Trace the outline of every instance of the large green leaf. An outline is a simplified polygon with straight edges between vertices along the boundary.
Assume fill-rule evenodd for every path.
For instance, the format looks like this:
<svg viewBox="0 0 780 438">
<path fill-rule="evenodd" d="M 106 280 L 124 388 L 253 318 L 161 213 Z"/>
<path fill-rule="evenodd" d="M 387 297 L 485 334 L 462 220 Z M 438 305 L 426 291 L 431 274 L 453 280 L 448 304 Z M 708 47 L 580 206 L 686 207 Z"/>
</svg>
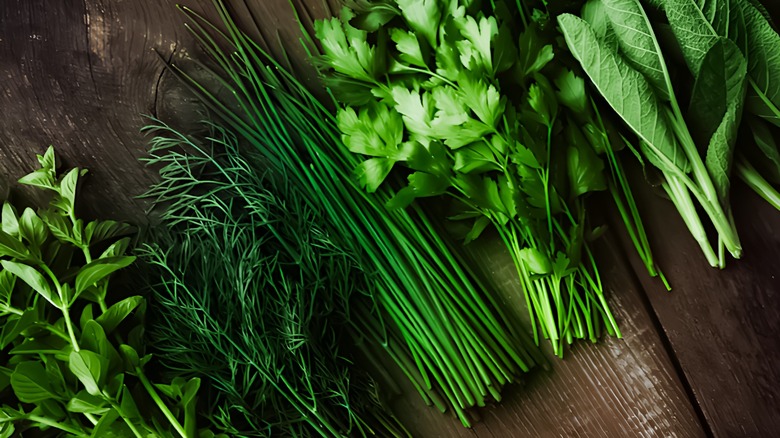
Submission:
<svg viewBox="0 0 780 438">
<path fill-rule="evenodd" d="M 666 15 L 692 74 L 697 78 L 705 56 L 713 45 L 718 41 L 720 35 L 728 36 L 731 9 L 729 0 L 703 0 L 699 1 L 691 0 L 666 0 Z"/>
<path fill-rule="evenodd" d="M 747 31 L 747 43 L 750 51 L 747 55 L 748 61 L 748 71 L 751 81 L 751 90 L 747 102 L 747 110 L 780 127 L 780 36 L 758 9 L 745 0 L 741 0 L 740 3 L 744 17 Z"/>
<path fill-rule="evenodd" d="M 111 274 L 118 270 L 128 266 L 135 261 L 135 256 L 122 256 L 120 257 L 112 257 L 96 260 L 86 265 L 80 269 L 76 276 L 75 286 L 76 286 L 74 298 L 79 295 L 87 288 L 104 279 Z"/>
<path fill-rule="evenodd" d="M 48 377 L 42 363 L 38 361 L 26 361 L 17 364 L 15 369 L 11 376 L 11 385 L 17 398 L 22 402 L 27 403 L 35 403 L 52 398 L 57 398 L 57 395 L 49 383 Z"/>
<path fill-rule="evenodd" d="M 30 286 L 34 290 L 40 294 L 55 307 L 60 307 L 62 304 L 58 295 L 53 290 L 42 274 L 32 267 L 22 263 L 4 260 L 0 262 L 4 268 L 14 274 Z"/>
<path fill-rule="evenodd" d="M 719 37 L 713 45 L 708 48 L 697 76 L 692 95 L 688 115 L 688 121 L 691 132 L 700 145 L 706 145 L 721 124 L 728 109 L 732 106 L 741 113 L 742 104 L 744 100 L 746 83 L 747 63 L 737 46 L 728 39 Z M 736 132 L 736 126 L 732 130 Z"/>
<path fill-rule="evenodd" d="M 598 38 L 588 24 L 578 17 L 568 14 L 561 14 L 558 19 L 560 25 L 568 46 L 600 93 L 617 113 L 640 138 L 671 164 L 683 172 L 689 172 L 690 164 L 676 139 L 663 105 L 644 75 L 630 66 L 619 54 L 612 51 Z M 666 170 L 666 165 L 653 156 L 653 164 Z"/>
<path fill-rule="evenodd" d="M 79 380 L 84 386 L 86 391 L 92 395 L 98 396 L 101 392 L 101 387 L 105 379 L 105 371 L 108 366 L 108 360 L 94 352 L 83 349 L 77 352 L 75 351 L 71 352 L 69 359 L 69 369 Z"/>
<path fill-rule="evenodd" d="M 654 31 L 648 18 L 639 0 L 602 0 L 606 12 L 612 25 L 613 30 L 618 40 L 621 52 L 634 69 L 644 75 L 648 82 L 654 86 L 662 98 L 666 98 L 670 95 L 668 74 L 662 52 Z"/>
<path fill-rule="evenodd" d="M 143 298 L 140 296 L 132 296 L 114 304 L 104 313 L 97 318 L 96 322 L 100 324 L 108 335 L 129 315 L 143 302 Z"/>
</svg>

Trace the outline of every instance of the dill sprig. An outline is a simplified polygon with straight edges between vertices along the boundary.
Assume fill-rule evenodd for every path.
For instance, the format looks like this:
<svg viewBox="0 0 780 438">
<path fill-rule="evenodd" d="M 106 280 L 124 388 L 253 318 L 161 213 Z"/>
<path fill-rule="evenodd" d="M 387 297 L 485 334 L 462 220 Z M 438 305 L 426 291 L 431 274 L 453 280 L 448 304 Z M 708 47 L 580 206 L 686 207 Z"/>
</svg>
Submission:
<svg viewBox="0 0 780 438">
<path fill-rule="evenodd" d="M 372 284 L 342 243 L 334 241 L 322 222 L 322 212 L 305 201 L 296 187 L 284 176 L 264 171 L 249 163 L 261 161 L 250 153 L 240 151 L 236 137 L 212 124 L 213 135 L 202 145 L 160 122 L 147 129 L 154 133 L 148 162 L 160 167 L 161 181 L 147 192 L 164 210 L 161 218 L 163 231 L 155 235 L 156 244 L 146 246 L 144 254 L 158 272 L 152 285 L 155 318 L 150 334 L 168 371 L 175 375 L 202 375 L 208 390 L 210 420 L 225 432 L 237 436 L 404 436 L 408 434 L 380 403 L 373 379 L 355 368 L 341 346 L 347 336 L 352 301 L 372 296 Z"/>
</svg>

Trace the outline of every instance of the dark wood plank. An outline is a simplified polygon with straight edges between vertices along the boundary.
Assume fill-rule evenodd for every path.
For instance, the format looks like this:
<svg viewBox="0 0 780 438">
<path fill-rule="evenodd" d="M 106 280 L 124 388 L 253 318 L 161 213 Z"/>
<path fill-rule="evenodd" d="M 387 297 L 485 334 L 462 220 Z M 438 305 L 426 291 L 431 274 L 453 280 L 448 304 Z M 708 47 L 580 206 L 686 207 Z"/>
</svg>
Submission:
<svg viewBox="0 0 780 438">
<path fill-rule="evenodd" d="M 624 339 L 606 338 L 596 345 L 583 342 L 576 344 L 567 352 L 564 360 L 557 359 L 547 350 L 550 370 L 536 370 L 520 385 L 506 389 L 502 403 L 481 410 L 482 421 L 470 431 L 464 430 L 454 419 L 440 416 L 432 409 L 427 409 L 414 397 L 400 399 L 394 406 L 417 435 L 423 437 L 449 437 L 464 436 L 495 437 L 522 436 L 545 437 L 680 437 L 705 436 L 704 430 L 648 313 L 641 291 L 631 273 L 615 236 L 607 235 L 598 249 L 598 255 L 613 311 L 623 330 Z M 496 279 L 506 306 L 521 314 L 525 313 L 515 278 L 514 268 L 508 255 L 497 240 L 475 242 L 474 253 L 491 276 Z"/>
<path fill-rule="evenodd" d="M 142 114 L 155 114 L 157 80 L 163 72 L 163 65 L 151 49 L 172 52 L 178 43 L 187 41 L 180 14 L 175 12 L 173 1 L 137 1 L 66 0 L 54 2 L 32 0 L 0 2 L 0 77 L 4 79 L 0 89 L 0 108 L 4 109 L 0 125 L 0 172 L 3 176 L 0 189 L 4 189 L 36 165 L 34 154 L 42 152 L 52 143 L 67 163 L 89 168 L 92 175 L 84 192 L 82 205 L 87 213 L 124 217 L 140 223 L 144 220 L 143 203 L 135 199 L 153 179 L 137 159 L 145 153 L 146 141 L 138 132 L 146 124 Z M 22 190 L 22 198 L 37 192 Z"/>
<path fill-rule="evenodd" d="M 709 266 L 671 203 L 653 194 L 642 180 L 635 185 L 657 260 L 673 286 L 671 294 L 665 291 L 659 281 L 648 278 L 640 261 L 632 253 L 631 262 L 638 273 L 648 298 L 678 361 L 688 384 L 714 435 L 723 437 L 750 436 L 758 437 L 775 436 L 780 429 L 780 327 L 780 214 L 740 183 L 735 184 L 732 205 L 744 252 L 743 260 L 729 260 L 726 269 L 719 271 Z M 629 246 L 628 238 L 623 234 L 624 245 Z"/>
</svg>

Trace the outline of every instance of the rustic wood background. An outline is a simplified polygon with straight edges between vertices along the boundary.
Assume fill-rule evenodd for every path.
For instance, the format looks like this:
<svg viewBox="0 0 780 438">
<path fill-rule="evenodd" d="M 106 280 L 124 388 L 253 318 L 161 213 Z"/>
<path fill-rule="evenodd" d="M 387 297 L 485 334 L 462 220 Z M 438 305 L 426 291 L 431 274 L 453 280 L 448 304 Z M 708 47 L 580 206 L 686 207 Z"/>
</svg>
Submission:
<svg viewBox="0 0 780 438">
<path fill-rule="evenodd" d="M 737 183 L 733 203 L 745 251 L 744 260 L 732 262 L 720 273 L 707 266 L 671 203 L 655 196 L 640 180 L 636 187 L 658 260 L 675 289 L 668 294 L 659 282 L 648 278 L 611 211 L 607 215 L 613 226 L 598 251 L 616 315 L 624 332 L 624 339 L 607 339 L 596 345 L 576 344 L 562 361 L 550 356 L 550 371 L 535 371 L 523 384 L 508 389 L 503 403 L 479 411 L 483 420 L 471 430 L 462 429 L 454 419 L 424 408 L 416 397 L 402 397 L 395 402 L 396 411 L 419 437 L 699 437 L 771 437 L 780 434 L 780 249 L 780 214 Z M 34 155 L 53 143 L 66 163 L 91 169 L 82 200 L 83 214 L 145 222 L 145 204 L 136 198 L 155 178 L 138 160 L 146 151 L 146 139 L 138 132 L 145 123 L 144 114 L 179 120 L 190 117 L 192 102 L 178 90 L 152 49 L 166 56 L 196 55 L 197 48 L 183 26 L 183 19 L 172 0 L 1 0 L 0 13 L 0 195 L 10 192 L 19 200 L 33 203 L 35 194 L 17 188 L 13 181 L 35 166 Z M 288 0 L 248 0 L 250 13 L 264 25 L 256 37 L 295 44 L 297 30 Z M 516 292 L 507 255 L 492 242 L 480 242 L 473 249 L 500 282 L 501 291 L 511 298 Z M 304 17 L 323 17 L 327 11 L 319 0 L 308 1 Z M 209 16 L 214 16 L 209 0 L 188 0 L 181 2 Z M 780 4 L 767 0 L 776 17 Z"/>
</svg>

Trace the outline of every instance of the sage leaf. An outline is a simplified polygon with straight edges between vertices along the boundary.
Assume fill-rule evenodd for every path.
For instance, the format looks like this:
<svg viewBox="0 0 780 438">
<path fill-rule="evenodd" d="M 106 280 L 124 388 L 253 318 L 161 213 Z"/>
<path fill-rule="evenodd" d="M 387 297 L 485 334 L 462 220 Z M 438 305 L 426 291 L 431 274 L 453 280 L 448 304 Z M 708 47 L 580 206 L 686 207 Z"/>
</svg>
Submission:
<svg viewBox="0 0 780 438">
<path fill-rule="evenodd" d="M 747 41 L 750 51 L 747 55 L 751 89 L 747 102 L 747 108 L 750 112 L 763 118 L 776 126 L 780 126 L 780 50 L 780 36 L 757 8 L 745 0 L 740 0 L 744 16 L 747 32 Z"/>
<path fill-rule="evenodd" d="M 605 7 L 606 12 L 612 25 L 612 29 L 617 37 L 621 52 L 630 65 L 637 71 L 641 73 L 658 92 L 661 98 L 668 99 L 671 94 L 670 83 L 665 62 L 659 44 L 649 20 L 639 0 L 601 0 Z"/>
<path fill-rule="evenodd" d="M 703 63 L 694 86 L 687 117 L 691 133 L 700 144 L 706 144 L 719 126 L 729 106 L 733 103 L 738 102 L 740 111 L 745 94 L 747 67 L 747 62 L 736 45 L 727 38 L 718 37 L 713 45 L 707 49 L 706 57 L 702 58 Z"/>
<path fill-rule="evenodd" d="M 569 48 L 595 86 L 610 105 L 631 129 L 646 143 L 673 166 L 686 174 L 690 169 L 690 164 L 684 152 L 678 143 L 663 105 L 645 76 L 630 66 L 619 54 L 612 51 L 598 38 L 588 24 L 583 20 L 570 14 L 562 14 L 557 18 Z M 658 157 L 650 155 L 647 159 L 652 159 L 652 163 L 664 171 L 668 166 Z"/>
<path fill-rule="evenodd" d="M 718 40 L 720 35 L 727 35 L 729 26 L 728 22 L 729 0 L 708 0 L 697 2 L 693 0 L 666 0 L 666 14 L 673 31 L 683 53 L 686 62 L 694 77 L 698 77 L 700 68 L 708 51 Z"/>
<path fill-rule="evenodd" d="M 780 150 L 775 139 L 766 123 L 758 118 L 750 118 L 747 122 L 751 129 L 755 144 L 759 152 L 763 154 L 764 159 L 758 160 L 754 163 L 764 169 L 767 174 L 766 177 L 776 184 L 780 184 Z"/>
</svg>

